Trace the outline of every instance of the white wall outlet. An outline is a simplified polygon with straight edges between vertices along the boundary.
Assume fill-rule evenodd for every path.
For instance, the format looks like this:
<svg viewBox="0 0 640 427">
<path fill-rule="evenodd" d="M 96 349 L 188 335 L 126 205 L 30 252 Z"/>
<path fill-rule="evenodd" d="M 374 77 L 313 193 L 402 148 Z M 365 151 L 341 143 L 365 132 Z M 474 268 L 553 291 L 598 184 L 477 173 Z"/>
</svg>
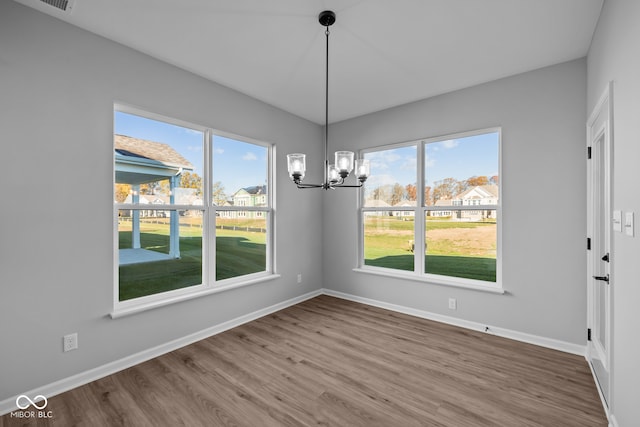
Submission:
<svg viewBox="0 0 640 427">
<path fill-rule="evenodd" d="M 78 336 L 77 332 L 72 334 L 66 335 L 63 338 L 63 348 L 64 352 L 67 352 L 78 348 Z"/>
<path fill-rule="evenodd" d="M 457 300 L 454 298 L 449 298 L 448 303 L 448 308 L 452 310 L 456 310 L 457 308 Z"/>
<path fill-rule="evenodd" d="M 299 285 L 302 281 L 302 275 L 300 272 L 297 276 L 297 282 Z"/>
</svg>

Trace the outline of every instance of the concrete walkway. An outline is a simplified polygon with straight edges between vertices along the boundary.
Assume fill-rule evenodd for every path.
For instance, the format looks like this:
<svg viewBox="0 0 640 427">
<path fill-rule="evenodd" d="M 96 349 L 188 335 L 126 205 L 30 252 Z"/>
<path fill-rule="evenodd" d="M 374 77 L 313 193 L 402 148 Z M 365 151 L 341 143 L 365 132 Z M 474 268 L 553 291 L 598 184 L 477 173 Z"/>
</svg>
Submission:
<svg viewBox="0 0 640 427">
<path fill-rule="evenodd" d="M 140 248 L 136 249 L 119 249 L 119 266 L 141 263 L 169 260 L 173 258 L 170 255 L 161 253 L 158 252 Z"/>
</svg>

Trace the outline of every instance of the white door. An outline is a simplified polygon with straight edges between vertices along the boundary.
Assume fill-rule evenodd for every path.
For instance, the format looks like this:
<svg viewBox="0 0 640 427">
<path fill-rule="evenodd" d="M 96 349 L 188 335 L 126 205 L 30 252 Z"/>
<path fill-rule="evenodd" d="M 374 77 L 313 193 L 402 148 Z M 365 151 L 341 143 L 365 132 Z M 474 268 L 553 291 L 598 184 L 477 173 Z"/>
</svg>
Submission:
<svg viewBox="0 0 640 427">
<path fill-rule="evenodd" d="M 587 125 L 588 142 L 588 243 L 588 349 L 587 354 L 601 392 L 607 406 L 609 401 L 610 383 L 611 329 L 611 265 L 613 261 L 611 257 L 611 164 L 612 135 L 611 130 L 611 84 L 594 110 Z"/>
</svg>

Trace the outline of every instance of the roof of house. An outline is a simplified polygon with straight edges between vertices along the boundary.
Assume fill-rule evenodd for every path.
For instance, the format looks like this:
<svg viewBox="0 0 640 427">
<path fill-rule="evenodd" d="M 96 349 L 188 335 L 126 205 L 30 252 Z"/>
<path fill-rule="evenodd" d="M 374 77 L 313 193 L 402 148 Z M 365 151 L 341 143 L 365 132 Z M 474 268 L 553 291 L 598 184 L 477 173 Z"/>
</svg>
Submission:
<svg viewBox="0 0 640 427">
<path fill-rule="evenodd" d="M 452 200 L 448 198 L 443 198 L 445 199 L 439 199 L 435 201 L 434 206 L 451 206 L 452 204 Z"/>
<path fill-rule="evenodd" d="M 394 207 L 414 207 L 417 205 L 417 201 L 413 200 L 402 200 L 402 201 L 395 204 Z"/>
<path fill-rule="evenodd" d="M 257 186 L 245 187 L 240 190 L 238 190 L 238 192 L 242 190 L 243 190 L 249 194 L 254 195 L 266 194 L 267 192 L 267 188 L 266 184 L 261 186 Z"/>
<path fill-rule="evenodd" d="M 367 199 L 365 203 L 365 207 L 390 207 L 390 205 L 386 202 L 382 200 L 376 199 Z"/>
<path fill-rule="evenodd" d="M 492 197 L 497 198 L 499 194 L 499 190 L 497 185 L 493 184 L 486 184 L 488 185 L 475 186 L 470 188 L 456 196 L 456 199 L 464 199 L 471 193 L 475 191 L 482 194 L 483 192 L 485 197 Z"/>
<path fill-rule="evenodd" d="M 132 158 L 137 158 L 150 160 L 158 162 L 168 166 L 180 167 L 184 169 L 194 170 L 194 168 L 192 164 L 168 144 L 157 142 L 116 134 L 114 137 L 114 143 L 115 151 L 120 155 Z"/>
</svg>

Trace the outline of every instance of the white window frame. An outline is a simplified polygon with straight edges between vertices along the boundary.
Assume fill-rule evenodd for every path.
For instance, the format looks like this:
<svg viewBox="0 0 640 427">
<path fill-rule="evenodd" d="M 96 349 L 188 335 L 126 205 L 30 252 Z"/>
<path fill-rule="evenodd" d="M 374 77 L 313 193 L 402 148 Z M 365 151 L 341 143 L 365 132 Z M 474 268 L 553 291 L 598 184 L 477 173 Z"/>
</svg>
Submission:
<svg viewBox="0 0 640 427">
<path fill-rule="evenodd" d="M 198 131 L 203 133 L 203 205 L 172 205 L 167 209 L 167 205 L 158 206 L 145 204 L 126 204 L 114 203 L 113 212 L 113 309 L 110 315 L 113 319 L 147 310 L 207 295 L 275 279 L 281 276 L 276 272 L 275 239 L 275 187 L 274 183 L 275 159 L 275 145 L 188 122 L 154 113 L 122 103 L 114 103 L 114 124 L 116 112 L 126 113 Z M 121 301 L 119 299 L 119 262 L 118 211 L 123 210 L 195 210 L 202 212 L 202 284 Z M 238 207 L 234 208 L 215 206 L 211 192 L 213 175 L 211 152 L 213 139 L 216 135 L 267 148 L 267 182 L 266 207 Z M 265 271 L 240 276 L 217 281 L 215 272 L 216 256 L 216 229 L 215 224 L 216 212 L 233 211 L 262 211 L 267 218 L 266 259 Z M 115 159 L 112 163 L 112 198 L 115 191 Z M 112 142 L 115 132 L 115 128 L 112 132 Z"/>
<path fill-rule="evenodd" d="M 248 282 L 255 283 L 255 279 L 265 278 L 269 279 L 276 275 L 275 268 L 275 244 L 274 240 L 275 232 L 275 187 L 274 183 L 275 157 L 275 145 L 253 139 L 215 130 L 209 129 L 208 146 L 212 147 L 214 136 L 219 136 L 267 148 L 267 194 L 263 195 L 267 206 L 246 206 L 244 199 L 241 206 L 218 206 L 213 203 L 210 187 L 207 192 L 209 199 L 207 204 L 211 209 L 211 224 L 215 224 L 216 212 L 223 213 L 238 212 L 240 217 L 246 217 L 246 212 L 262 212 L 266 217 L 267 234 L 266 243 L 266 271 L 220 280 L 216 280 L 215 267 L 215 251 L 210 262 L 211 270 L 209 277 L 210 282 L 222 287 L 231 286 Z M 210 164 L 208 168 L 208 185 L 213 184 L 213 169 Z M 212 245 L 215 249 L 215 238 L 216 230 L 214 225 L 212 233 L 214 240 Z M 209 154 L 206 159 L 212 160 Z"/>
<path fill-rule="evenodd" d="M 502 225 L 503 221 L 502 210 L 502 127 L 494 127 L 451 134 L 405 142 L 386 145 L 364 149 L 359 152 L 360 158 L 364 158 L 364 154 L 412 146 L 416 146 L 417 174 L 416 208 L 384 207 L 365 207 L 364 190 L 360 190 L 358 217 L 359 240 L 357 266 L 354 271 L 358 272 L 405 279 L 433 284 L 465 288 L 496 293 L 504 293 L 502 282 Z M 479 135 L 489 133 L 498 133 L 498 185 L 500 197 L 495 205 L 455 205 L 455 210 L 450 206 L 426 206 L 424 198 L 425 178 L 425 171 L 424 158 L 426 145 L 430 143 Z M 492 282 L 458 277 L 425 273 L 425 219 L 428 211 L 435 212 L 454 212 L 459 210 L 470 211 L 495 210 L 497 215 L 496 260 L 496 281 Z M 365 212 L 376 212 L 403 211 L 412 212 L 415 218 L 414 225 L 414 271 L 401 270 L 375 266 L 365 265 L 364 256 L 364 218 Z"/>
</svg>

